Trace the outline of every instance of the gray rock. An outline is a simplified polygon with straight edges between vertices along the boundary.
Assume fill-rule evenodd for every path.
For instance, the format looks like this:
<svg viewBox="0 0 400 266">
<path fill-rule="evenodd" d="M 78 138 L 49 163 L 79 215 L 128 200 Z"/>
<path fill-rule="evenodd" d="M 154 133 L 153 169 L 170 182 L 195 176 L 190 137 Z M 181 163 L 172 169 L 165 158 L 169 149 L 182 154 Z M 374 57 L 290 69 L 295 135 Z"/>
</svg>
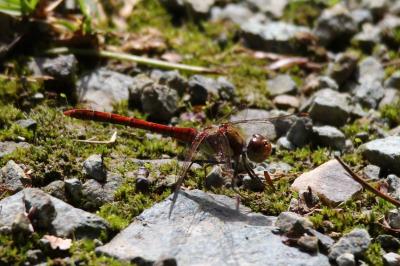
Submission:
<svg viewBox="0 0 400 266">
<path fill-rule="evenodd" d="M 59 82 L 64 82 L 70 84 L 75 82 L 78 62 L 75 56 L 71 54 L 72 55 L 60 55 L 54 58 L 33 58 L 31 62 L 28 65 L 34 75 L 48 75 L 52 77 Z"/>
<path fill-rule="evenodd" d="M 142 107 L 144 112 L 148 113 L 151 118 L 158 121 L 169 121 L 174 115 L 178 108 L 178 95 L 177 91 L 168 87 L 168 86 L 155 83 L 151 86 L 148 86 L 143 89 L 141 97 L 141 101 Z"/>
<path fill-rule="evenodd" d="M 302 89 L 303 92 L 307 94 L 318 91 L 322 89 L 327 89 L 325 88 L 331 89 L 337 91 L 339 90 L 339 86 L 335 80 L 328 76 L 317 76 L 313 74 L 312 74 L 307 77 L 304 85 Z"/>
<path fill-rule="evenodd" d="M 12 192 L 15 192 L 23 189 L 25 185 L 30 185 L 31 183 L 31 179 L 27 176 L 22 168 L 12 160 L 9 160 L 5 166 L 1 168 L 0 173 L 0 183 L 8 190 Z"/>
<path fill-rule="evenodd" d="M 398 209 L 392 209 L 394 210 L 390 210 L 387 215 L 387 219 L 390 226 L 394 229 L 400 229 L 400 213 Z"/>
<path fill-rule="evenodd" d="M 268 14 L 266 15 L 271 15 L 275 18 L 280 18 L 283 14 L 284 10 L 288 3 L 288 0 L 275 1 L 273 0 L 247 0 L 246 2 L 248 3 L 259 11 Z"/>
<path fill-rule="evenodd" d="M 365 166 L 362 171 L 364 176 L 370 180 L 375 180 L 375 181 L 379 179 L 380 170 L 381 170 L 379 166 L 368 164 L 370 165 Z"/>
<path fill-rule="evenodd" d="M 362 28 L 362 31 L 355 35 L 352 41 L 356 44 L 362 49 L 366 51 L 370 52 L 376 44 L 380 43 L 381 40 L 380 36 L 381 32 L 380 28 L 371 24 L 364 24 Z"/>
<path fill-rule="evenodd" d="M 181 76 L 177 70 L 171 71 L 167 71 L 153 70 L 151 74 L 151 79 L 156 80 L 159 84 L 166 85 L 170 88 L 176 90 L 178 93 L 178 95 L 182 96 L 187 87 L 187 80 L 183 77 Z M 145 83 L 147 83 L 145 80 L 141 79 L 141 81 L 145 81 Z"/>
<path fill-rule="evenodd" d="M 373 18 L 371 12 L 367 9 L 356 9 L 351 11 L 351 15 L 353 18 L 359 29 L 364 23 L 371 23 L 373 22 Z"/>
<path fill-rule="evenodd" d="M 400 240 L 397 238 L 391 235 L 380 235 L 376 237 L 376 241 L 381 244 L 382 248 L 386 251 L 397 251 L 400 247 Z"/>
<path fill-rule="evenodd" d="M 385 138 L 373 140 L 364 144 L 359 147 L 359 151 L 369 162 L 387 170 L 391 171 L 395 174 L 400 175 L 400 136 L 391 136 Z"/>
<path fill-rule="evenodd" d="M 27 258 L 28 261 L 32 264 L 37 264 L 45 258 L 44 254 L 43 254 L 42 250 L 38 249 L 33 249 L 35 250 L 28 250 L 26 254 Z"/>
<path fill-rule="evenodd" d="M 230 101 L 234 99 L 235 95 L 236 88 L 235 87 L 226 77 L 218 77 L 217 81 L 218 89 L 217 87 L 219 98 L 223 100 L 230 100 Z"/>
<path fill-rule="evenodd" d="M 216 188 L 224 186 L 228 183 L 225 182 L 227 181 L 222 172 L 221 166 L 217 165 L 212 168 L 212 169 L 208 174 L 206 177 L 205 182 L 205 186 L 207 189 L 214 188 L 212 187 Z"/>
<path fill-rule="evenodd" d="M 43 191 L 61 200 L 66 201 L 65 186 L 65 185 L 64 181 L 60 180 L 57 180 L 52 182 L 46 186 L 42 188 Z"/>
<path fill-rule="evenodd" d="M 315 26 L 314 33 L 318 36 L 320 41 L 322 45 L 327 46 L 340 46 L 347 42 L 357 31 L 357 27 L 356 23 L 348 10 L 341 4 L 338 4 L 333 7 L 329 9 L 325 9 L 321 15 L 318 19 Z"/>
<path fill-rule="evenodd" d="M 344 134 L 338 129 L 334 127 L 330 126 L 314 126 L 313 128 L 312 126 L 313 136 L 313 142 L 315 141 L 316 144 L 320 144 L 321 145 L 330 147 L 334 149 L 341 150 L 345 149 L 345 141 L 346 139 Z"/>
<path fill-rule="evenodd" d="M 400 199 L 400 178 L 397 176 L 393 174 L 391 174 L 387 176 L 386 181 L 387 182 L 389 187 L 388 188 L 388 192 L 391 193 L 392 196 L 398 199 Z"/>
<path fill-rule="evenodd" d="M 308 172 L 301 174 L 292 184 L 291 188 L 296 191 L 304 191 L 311 187 L 312 191 L 316 193 L 323 203 L 329 206 L 335 206 L 349 199 L 356 194 L 361 191 L 362 188 L 360 184 L 353 180 L 336 160 L 331 160 Z"/>
<path fill-rule="evenodd" d="M 301 117 L 295 121 L 289 129 L 286 136 L 289 142 L 291 142 L 294 146 L 298 147 L 302 147 L 307 144 L 310 140 L 310 139 L 312 132 L 312 122 L 310 118 L 306 117 Z"/>
<path fill-rule="evenodd" d="M 91 179 L 85 182 L 82 187 L 83 205 L 84 209 L 95 209 L 108 202 L 112 202 L 114 199 L 114 194 L 119 187 L 123 183 L 123 179 L 120 175 L 111 173 L 107 173 L 107 181 L 104 183 L 100 183 L 93 179 Z"/>
<path fill-rule="evenodd" d="M 315 93 L 311 99 L 310 103 L 307 108 L 310 115 L 314 122 L 319 122 L 323 124 L 326 124 L 339 127 L 345 124 L 349 116 L 351 108 L 349 104 L 350 102 L 350 97 L 348 94 L 342 93 L 329 89 L 324 89 Z"/>
<path fill-rule="evenodd" d="M 77 92 L 79 101 L 84 103 L 92 109 L 103 111 L 112 111 L 113 107 L 113 104 L 120 102 L 124 100 L 129 100 L 129 92 L 135 81 L 132 77 L 113 71 L 104 68 L 100 68 L 81 76 L 77 83 Z"/>
<path fill-rule="evenodd" d="M 29 237 L 34 231 L 33 227 L 28 217 L 25 213 L 20 213 L 16 214 L 15 218 L 11 226 L 11 230 L 14 235 L 19 235 L 21 234 L 22 236 Z"/>
<path fill-rule="evenodd" d="M 177 15 L 183 14 L 187 16 L 194 16 L 197 18 L 201 18 L 205 17 L 209 14 L 211 7 L 215 4 L 216 0 L 206 0 L 202 1 L 194 0 L 161 0 L 162 3 L 173 13 Z"/>
<path fill-rule="evenodd" d="M 280 236 L 272 233 L 275 218 L 253 213 L 247 208 L 240 206 L 240 212 L 236 212 L 236 201 L 225 196 L 209 194 L 197 190 L 186 192 L 180 192 L 170 220 L 168 216 L 171 201 L 171 197 L 164 201 L 156 204 L 151 208 L 146 210 L 134 220 L 132 224 L 104 246 L 97 248 L 97 252 L 120 259 L 133 261 L 141 264 L 154 262 L 162 258 L 175 258 L 177 265 L 242 265 L 246 264 L 259 265 L 329 265 L 327 258 L 323 255 L 319 254 L 312 256 L 297 249 L 283 244 Z M 239 256 L 232 256 L 231 250 L 235 250 L 234 254 L 242 254 Z"/>
<path fill-rule="evenodd" d="M 20 142 L 18 143 L 10 141 L 6 141 L 4 142 L 0 142 L 0 158 L 1 158 L 12 153 L 17 149 L 25 149 L 30 147 L 30 144 L 29 144 L 25 142 Z"/>
<path fill-rule="evenodd" d="M 346 234 L 335 243 L 331 248 L 328 256 L 331 260 L 335 260 L 344 253 L 348 253 L 353 254 L 356 258 L 361 257 L 368 247 L 370 243 L 370 237 L 368 233 L 365 229 L 353 229 L 350 233 Z"/>
<path fill-rule="evenodd" d="M 385 75 L 383 66 L 382 65 L 378 60 L 373 57 L 367 57 L 361 61 L 358 65 L 357 75 L 358 83 L 362 84 L 373 83 L 376 81 L 381 82 L 383 81 Z"/>
<path fill-rule="evenodd" d="M 289 234 L 295 236 L 300 236 L 304 234 L 307 230 L 308 228 L 312 228 L 313 224 L 306 218 L 305 218 L 298 214 L 293 212 L 282 212 L 277 218 L 275 224 L 279 229 L 282 233 Z"/>
<path fill-rule="evenodd" d="M 104 182 L 106 180 L 107 176 L 107 171 L 104 166 L 103 161 L 102 155 L 98 154 L 93 154 L 95 155 L 90 155 L 83 163 L 83 168 L 85 173 L 92 178 L 100 182 Z"/>
<path fill-rule="evenodd" d="M 267 169 L 269 173 L 274 174 L 281 174 L 279 173 L 285 174 L 289 173 L 292 169 L 292 166 L 284 162 L 271 162 L 271 163 L 267 165 Z"/>
<path fill-rule="evenodd" d="M 384 97 L 385 91 L 380 81 L 366 81 L 355 87 L 354 92 L 353 90 L 354 97 L 361 105 L 367 108 L 371 108 L 376 109 L 381 99 Z"/>
<path fill-rule="evenodd" d="M 396 71 L 385 81 L 384 86 L 386 88 L 394 88 L 399 90 L 400 88 L 400 71 Z"/>
<path fill-rule="evenodd" d="M 326 252 L 332 247 L 335 242 L 332 238 L 328 236 L 323 234 L 312 228 L 307 228 L 306 232 L 309 234 L 314 236 L 318 238 L 319 247 L 321 251 Z"/>
<path fill-rule="evenodd" d="M 400 99 L 400 94 L 398 89 L 386 88 L 384 91 L 384 95 L 382 99 L 380 100 L 379 104 L 379 108 L 383 108 L 386 105 L 393 105 L 397 103 Z"/>
<path fill-rule="evenodd" d="M 238 4 L 229 4 L 225 6 L 221 8 L 222 7 L 213 7 L 211 11 L 211 16 L 212 20 L 216 21 L 217 20 L 230 20 L 239 25 L 243 24 L 244 23 L 256 15 L 249 9 L 249 8 L 244 5 Z"/>
<path fill-rule="evenodd" d="M 357 55 L 353 53 L 350 52 L 346 53 L 342 53 L 335 57 L 334 63 L 329 65 L 328 70 L 328 75 L 333 79 L 340 85 L 342 84 L 350 78 L 353 74 L 357 67 L 358 55 Z"/>
<path fill-rule="evenodd" d="M 307 252 L 314 253 L 318 252 L 318 247 L 319 249 L 318 242 L 318 238 L 314 236 L 303 235 L 305 236 L 301 236 L 297 241 L 297 243 L 300 249 L 305 251 Z"/>
<path fill-rule="evenodd" d="M 296 53 L 298 54 L 305 50 L 304 44 L 297 38 L 301 34 L 310 34 L 310 30 L 308 28 L 285 23 L 286 22 L 274 22 L 262 23 L 258 21 L 251 20 L 241 25 L 242 35 L 245 41 L 246 45 L 253 49 L 285 54 L 290 53 Z"/>
<path fill-rule="evenodd" d="M 400 255 L 396 253 L 392 252 L 391 252 L 384 255 L 383 256 L 383 261 L 385 266 L 396 266 L 400 265 Z"/>
<path fill-rule="evenodd" d="M 0 225 L 9 226 L 13 223 L 15 215 L 19 213 L 27 212 L 32 209 L 31 219 L 34 229 L 41 228 L 48 233 L 61 237 L 74 237 L 78 239 L 85 237 L 92 238 L 99 237 L 102 231 L 108 230 L 108 226 L 105 220 L 94 215 L 73 207 L 60 200 L 49 195 L 36 188 L 28 188 L 0 201 L 0 209 L 2 210 L 0 218 Z"/>
<path fill-rule="evenodd" d="M 164 72 L 159 73 L 154 71 L 152 73 L 152 78 L 145 74 L 139 74 L 134 77 L 130 86 L 129 87 L 129 106 L 132 108 L 142 109 L 142 105 L 141 98 L 142 93 L 145 88 L 153 85 L 155 81 L 153 80 L 159 80 L 163 74 Z"/>
<path fill-rule="evenodd" d="M 278 148 L 288 150 L 294 150 L 296 148 L 293 143 L 292 143 L 288 140 L 286 136 L 284 137 L 282 137 L 278 139 L 276 144 Z"/>
<path fill-rule="evenodd" d="M 376 20 L 380 19 L 387 11 L 391 3 L 388 2 L 390 1 L 384 0 L 363 0 L 362 2 L 362 6 L 367 9 L 370 10 L 373 16 Z"/>
<path fill-rule="evenodd" d="M 275 96 L 283 94 L 292 94 L 296 93 L 297 89 L 296 83 L 294 81 L 290 76 L 291 75 L 283 74 L 282 75 L 278 75 L 274 78 L 267 81 L 267 87 L 268 91 L 271 96 Z"/>
<path fill-rule="evenodd" d="M 15 123 L 20 126 L 27 129 L 34 130 L 35 130 L 37 126 L 37 122 L 35 120 L 31 119 L 20 119 L 22 120 L 17 120 Z"/>
<path fill-rule="evenodd" d="M 204 104 L 205 104 L 208 99 L 213 95 L 218 95 L 218 84 L 213 79 L 209 78 L 199 75 L 194 75 L 189 79 L 188 84 L 188 89 L 190 97 L 190 100 L 193 105 Z"/>
<path fill-rule="evenodd" d="M 66 179 L 65 182 L 65 188 L 67 195 L 71 198 L 73 202 L 79 202 L 82 198 L 82 183 L 79 179 L 75 178 L 70 178 L 72 179 Z"/>
<path fill-rule="evenodd" d="M 342 254 L 336 258 L 336 262 L 338 266 L 355 266 L 356 264 L 355 258 L 353 254 L 349 253 L 346 253 Z"/>
<path fill-rule="evenodd" d="M 276 124 L 271 122 L 267 121 L 263 123 L 255 123 L 235 124 L 235 126 L 239 128 L 242 132 L 245 138 L 247 143 L 254 134 L 260 134 L 272 141 L 277 138 L 277 131 Z M 270 112 L 260 109 L 245 109 L 232 116 L 228 119 L 232 122 L 250 119 L 266 119 L 271 118 Z"/>
</svg>

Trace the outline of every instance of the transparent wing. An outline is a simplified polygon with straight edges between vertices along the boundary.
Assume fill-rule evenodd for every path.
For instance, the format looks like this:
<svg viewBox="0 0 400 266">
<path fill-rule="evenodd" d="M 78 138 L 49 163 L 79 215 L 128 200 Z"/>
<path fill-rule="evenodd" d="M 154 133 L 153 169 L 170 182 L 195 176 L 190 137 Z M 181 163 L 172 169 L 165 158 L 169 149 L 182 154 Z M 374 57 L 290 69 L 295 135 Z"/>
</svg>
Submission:
<svg viewBox="0 0 400 266">
<path fill-rule="evenodd" d="M 198 149 L 200 145 L 208 135 L 208 131 L 203 131 L 198 134 L 195 139 L 192 143 L 190 148 L 186 154 L 184 163 L 179 174 L 179 178 L 177 182 L 176 181 L 176 186 L 172 200 L 172 201 L 169 212 L 169 217 L 171 216 L 173 208 L 177 199 L 179 190 L 190 167 L 193 163 L 192 160 Z"/>
<path fill-rule="evenodd" d="M 264 123 L 273 122 L 279 120 L 296 116 L 307 116 L 307 113 L 301 113 L 297 114 L 291 114 L 279 116 L 266 118 L 247 119 L 235 121 L 228 122 L 231 124 L 235 124 L 252 123 Z"/>
<path fill-rule="evenodd" d="M 221 133 L 217 135 L 217 150 L 219 157 L 218 159 L 223 163 L 223 172 L 229 175 L 230 180 L 231 179 L 232 184 L 233 186 L 234 178 L 234 173 L 232 165 L 231 154 L 231 150 L 228 138 L 227 139 L 226 133 Z"/>
</svg>

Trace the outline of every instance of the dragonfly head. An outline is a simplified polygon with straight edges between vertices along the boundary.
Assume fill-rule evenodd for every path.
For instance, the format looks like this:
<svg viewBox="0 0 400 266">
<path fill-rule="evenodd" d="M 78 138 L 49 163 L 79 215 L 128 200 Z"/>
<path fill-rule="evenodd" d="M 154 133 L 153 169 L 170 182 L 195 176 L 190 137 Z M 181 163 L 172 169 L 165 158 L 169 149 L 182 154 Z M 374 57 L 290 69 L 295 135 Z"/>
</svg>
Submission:
<svg viewBox="0 0 400 266">
<path fill-rule="evenodd" d="M 247 155 L 250 160 L 258 163 L 262 162 L 270 155 L 272 151 L 272 147 L 270 141 L 268 141 L 268 139 L 263 136 L 259 134 L 254 134 L 250 140 L 247 146 Z"/>
</svg>

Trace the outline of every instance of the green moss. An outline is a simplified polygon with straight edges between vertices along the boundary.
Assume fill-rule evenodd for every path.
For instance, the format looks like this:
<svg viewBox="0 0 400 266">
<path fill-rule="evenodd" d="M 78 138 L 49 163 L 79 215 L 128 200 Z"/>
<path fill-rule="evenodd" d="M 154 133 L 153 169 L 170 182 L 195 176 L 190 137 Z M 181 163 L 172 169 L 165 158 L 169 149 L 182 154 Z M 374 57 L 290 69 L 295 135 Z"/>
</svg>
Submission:
<svg viewBox="0 0 400 266">
<path fill-rule="evenodd" d="M 95 251 L 96 246 L 94 241 L 89 239 L 85 239 L 83 240 L 75 241 L 71 247 L 70 252 L 72 255 L 71 259 L 75 261 L 79 261 L 79 264 L 84 265 L 106 265 L 117 266 L 132 265 L 132 264 L 114 259 L 113 258 L 100 255 L 97 255 Z"/>
<path fill-rule="evenodd" d="M 372 242 L 365 253 L 365 261 L 370 265 L 379 266 L 383 266 L 382 251 L 382 249 L 379 243 L 373 243 Z"/>
<path fill-rule="evenodd" d="M 305 0 L 307 1 L 291 1 L 285 8 L 283 16 L 284 20 L 298 25 L 302 25 L 306 26 L 313 27 L 316 19 L 320 16 L 322 8 L 324 7 L 323 1 Z"/>
<path fill-rule="evenodd" d="M 387 119 L 392 127 L 394 127 L 398 125 L 400 125 L 400 100 L 399 100 L 395 103 L 390 105 L 386 105 L 381 108 L 381 114 L 383 118 Z"/>
<path fill-rule="evenodd" d="M 38 244 L 39 236 L 36 234 L 34 234 L 30 237 L 20 237 L 9 235 L 2 234 L 4 235 L 0 235 L 0 265 L 22 265 L 27 259 L 27 251 L 31 249 Z"/>
<path fill-rule="evenodd" d="M 13 104 L 6 104 L 4 105 L 0 104 L 0 129 L 5 127 L 6 126 L 10 125 L 15 121 L 22 118 L 22 114 L 21 110 L 20 110 L 12 105 Z M 1 95 L 0 98 L 1 100 Z"/>
</svg>

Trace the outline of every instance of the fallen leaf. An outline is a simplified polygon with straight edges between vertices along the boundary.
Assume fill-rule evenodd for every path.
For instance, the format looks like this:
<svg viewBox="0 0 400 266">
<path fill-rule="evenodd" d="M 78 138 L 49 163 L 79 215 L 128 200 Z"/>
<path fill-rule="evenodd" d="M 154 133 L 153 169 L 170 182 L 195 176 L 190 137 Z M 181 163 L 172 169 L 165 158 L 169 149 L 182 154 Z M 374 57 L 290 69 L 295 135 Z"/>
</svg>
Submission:
<svg viewBox="0 0 400 266">
<path fill-rule="evenodd" d="M 71 247 L 72 243 L 72 240 L 70 239 L 65 239 L 61 238 L 51 235 L 44 235 L 43 238 L 44 239 L 48 240 L 52 249 L 57 249 L 57 248 L 61 250 L 67 250 Z"/>
<path fill-rule="evenodd" d="M 172 52 L 168 52 L 164 53 L 161 57 L 161 59 L 162 59 L 169 62 L 178 63 L 182 61 L 182 56 L 176 53 Z"/>
</svg>

